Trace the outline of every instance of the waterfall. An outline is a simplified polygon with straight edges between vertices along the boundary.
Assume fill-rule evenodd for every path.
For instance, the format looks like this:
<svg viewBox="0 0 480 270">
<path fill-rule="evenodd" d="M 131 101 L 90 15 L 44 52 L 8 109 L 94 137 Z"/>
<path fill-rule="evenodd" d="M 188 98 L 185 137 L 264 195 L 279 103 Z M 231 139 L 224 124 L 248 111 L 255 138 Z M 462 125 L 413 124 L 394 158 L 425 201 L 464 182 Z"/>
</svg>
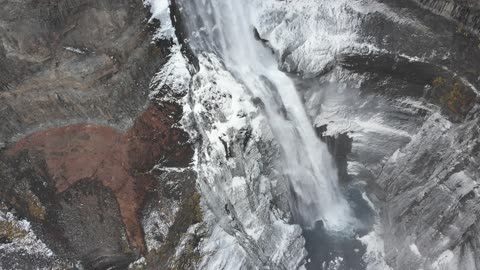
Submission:
<svg viewBox="0 0 480 270">
<path fill-rule="evenodd" d="M 272 51 L 261 42 L 252 23 L 253 8 L 248 1 L 230 0 L 203 0 L 195 1 L 187 0 L 182 2 L 182 6 L 186 11 L 187 26 L 192 33 L 190 37 L 190 45 L 196 53 L 212 53 L 219 57 L 226 67 L 238 81 L 244 85 L 255 99 L 259 100 L 269 121 L 270 127 L 283 152 L 283 172 L 289 180 L 292 192 L 290 204 L 298 222 L 306 227 L 313 227 L 316 222 L 321 220 L 327 229 L 337 231 L 343 230 L 351 223 L 352 217 L 350 208 L 339 187 L 336 168 L 325 144 L 318 139 L 293 82 L 286 74 L 279 70 L 277 60 Z"/>
</svg>

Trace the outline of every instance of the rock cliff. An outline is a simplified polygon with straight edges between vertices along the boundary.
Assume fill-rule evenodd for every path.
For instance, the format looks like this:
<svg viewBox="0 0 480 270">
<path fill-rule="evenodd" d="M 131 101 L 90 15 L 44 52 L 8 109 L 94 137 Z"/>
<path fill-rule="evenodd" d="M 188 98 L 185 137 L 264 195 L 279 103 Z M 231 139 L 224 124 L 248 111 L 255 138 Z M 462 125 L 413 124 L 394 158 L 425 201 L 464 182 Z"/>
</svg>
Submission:
<svg viewBox="0 0 480 270">
<path fill-rule="evenodd" d="M 0 269 L 31 269 L 35 267 L 54 269 L 75 269 L 82 265 L 87 269 L 125 268 L 140 257 L 144 257 L 144 265 L 162 265 L 156 258 L 161 246 L 164 254 L 161 260 L 165 263 L 172 257 L 180 238 L 190 225 L 201 221 L 202 217 L 195 188 L 195 173 L 187 168 L 192 160 L 193 152 L 186 133 L 177 126 L 182 116 L 182 108 L 171 100 L 163 102 L 155 101 L 155 95 L 150 96 L 152 79 L 168 60 L 171 40 L 153 39 L 159 22 L 151 19 L 150 10 L 140 1 L 30 1 L 1 1 L 0 22 L 0 165 Z M 167 167 L 180 169 L 166 172 Z M 176 233 L 169 232 L 173 225 Z"/>
</svg>

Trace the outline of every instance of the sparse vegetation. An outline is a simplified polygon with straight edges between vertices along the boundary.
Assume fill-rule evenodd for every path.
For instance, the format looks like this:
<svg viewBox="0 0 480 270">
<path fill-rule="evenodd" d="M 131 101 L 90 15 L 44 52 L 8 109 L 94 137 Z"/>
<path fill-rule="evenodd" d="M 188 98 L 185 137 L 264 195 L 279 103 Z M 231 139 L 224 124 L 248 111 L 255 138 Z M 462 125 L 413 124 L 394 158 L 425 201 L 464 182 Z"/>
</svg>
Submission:
<svg viewBox="0 0 480 270">
<path fill-rule="evenodd" d="M 8 221 L 2 220 L 4 221 L 0 221 L 0 239 L 8 239 L 6 240 L 12 241 L 23 238 L 28 234 L 28 232 L 19 227 L 14 223 L 10 221 Z"/>
<path fill-rule="evenodd" d="M 471 106 L 474 99 L 474 95 L 472 91 L 467 87 L 457 78 L 445 79 L 447 78 L 440 76 L 436 76 L 432 81 L 432 85 L 435 91 L 435 96 L 442 107 L 443 107 L 450 112 L 451 116 L 457 117 L 461 117 L 468 111 Z"/>
<path fill-rule="evenodd" d="M 27 205 L 29 214 L 34 218 L 38 220 L 44 220 L 45 218 L 46 212 L 44 207 L 37 196 L 31 192 L 28 192 L 26 197 L 27 201 Z"/>
<path fill-rule="evenodd" d="M 191 224 L 195 224 L 201 222 L 203 219 L 203 215 L 202 210 L 200 206 L 200 194 L 196 192 L 194 192 L 192 196 L 191 196 L 187 199 L 185 207 L 190 210 L 189 213 L 191 214 L 189 218 L 191 221 L 190 225 Z"/>
<path fill-rule="evenodd" d="M 171 227 L 169 231 L 164 244 L 157 250 L 150 253 L 147 259 L 149 265 L 162 266 L 161 269 L 183 270 L 188 269 L 193 269 L 195 265 L 200 259 L 200 255 L 196 249 L 201 238 L 201 236 L 195 235 L 189 235 L 184 244 L 182 252 L 179 259 L 173 261 L 176 250 L 181 242 L 183 237 L 191 225 L 199 223 L 203 220 L 203 215 L 200 204 L 200 194 L 193 192 L 190 196 L 186 196 L 179 212 L 178 212 L 174 223 Z"/>
<path fill-rule="evenodd" d="M 468 102 L 467 101 L 465 96 L 463 92 L 463 86 L 460 82 L 455 82 L 451 87 L 447 93 L 440 98 L 441 103 L 445 104 L 451 112 L 460 113 L 457 108 L 460 106 L 466 106 Z"/>
<path fill-rule="evenodd" d="M 445 85 L 446 81 L 443 77 L 439 76 L 437 77 L 432 81 L 432 85 L 435 87 L 440 87 Z"/>
</svg>

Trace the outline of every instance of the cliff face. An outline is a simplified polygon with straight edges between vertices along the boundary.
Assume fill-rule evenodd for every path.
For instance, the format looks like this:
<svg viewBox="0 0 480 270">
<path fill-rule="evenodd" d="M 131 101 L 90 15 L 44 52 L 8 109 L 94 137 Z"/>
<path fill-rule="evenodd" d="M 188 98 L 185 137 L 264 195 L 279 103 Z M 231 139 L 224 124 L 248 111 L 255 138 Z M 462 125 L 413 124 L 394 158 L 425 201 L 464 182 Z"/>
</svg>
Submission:
<svg viewBox="0 0 480 270">
<path fill-rule="evenodd" d="M 141 1 L 126 0 L 116 1 L 1 1 L 0 16 L 0 137 L 0 268 L 9 269 L 55 268 L 66 269 L 75 268 L 78 262 L 88 269 L 124 268 L 141 256 L 148 257 L 162 247 L 162 260 L 148 259 L 149 264 L 160 265 L 172 257 L 182 235 L 191 224 L 201 221 L 202 216 L 195 188 L 195 173 L 187 168 L 192 160 L 193 152 L 186 133 L 176 126 L 182 117 L 182 108 L 172 100 L 151 102 L 151 80 L 167 61 L 171 40 L 152 41 L 158 23 L 148 20 L 151 15 Z M 167 172 L 164 167 L 179 168 Z M 170 232 L 170 226 L 175 226 L 174 232 Z"/>
<path fill-rule="evenodd" d="M 478 269 L 478 206 L 478 118 L 480 71 L 478 67 L 480 54 L 478 37 L 459 27 L 457 22 L 434 14 L 410 1 L 362 1 L 361 6 L 351 2 L 324 3 L 316 5 L 304 2 L 309 7 L 299 11 L 270 8 L 257 27 L 260 37 L 279 54 L 281 68 L 302 75 L 295 79 L 305 101 L 305 105 L 314 123 L 328 140 L 347 143 L 336 148 L 347 152 L 345 165 L 344 153 L 336 160 L 345 171 L 344 179 L 354 185 L 365 186 L 368 195 L 377 207 L 377 223 L 372 232 L 361 238 L 368 244 L 364 259 L 370 269 Z M 476 4 L 464 2 L 465 6 L 474 10 Z M 473 28 L 472 18 L 465 25 Z"/>
<path fill-rule="evenodd" d="M 258 16 L 255 34 L 278 55 L 280 68 L 290 73 L 297 83 L 297 88 L 303 95 L 308 112 L 324 140 L 341 144 L 335 147 L 338 166 L 346 188 L 357 188 L 375 204 L 377 226 L 368 227 L 360 239 L 367 245 L 356 252 L 366 252 L 352 257 L 363 257 L 366 269 L 478 269 L 478 263 L 478 179 L 478 89 L 480 82 L 478 38 L 458 28 L 458 24 L 420 8 L 411 1 L 380 1 L 295 1 L 252 1 Z M 296 231 L 282 223 L 290 210 L 283 204 L 288 188 L 281 187 L 281 179 L 268 168 L 275 168 L 276 146 L 267 125 L 258 124 L 265 120 L 256 114 L 263 101 L 247 98 L 248 94 L 239 89 L 214 58 L 200 58 L 201 70 L 193 76 L 189 97 L 189 114 L 193 119 L 190 128 L 200 133 L 201 148 L 198 161 L 200 193 L 204 196 L 207 228 L 204 240 L 200 242 L 200 254 L 205 254 L 201 266 L 207 268 L 220 265 L 254 267 L 270 262 L 272 268 L 291 268 L 303 263 L 304 248 Z M 348 254 L 345 259 L 323 262 L 315 257 L 305 266 L 313 268 L 324 263 L 334 270 L 360 265 L 359 261 L 349 261 Z M 289 243 L 290 264 L 270 254 L 285 254 L 283 245 L 275 245 L 276 250 L 267 247 L 264 234 L 274 242 Z M 359 219 L 368 211 L 357 200 L 352 203 Z M 267 178 L 280 180 L 269 187 Z M 305 235 L 308 249 L 309 233 Z M 263 145 L 266 141 L 270 144 L 267 149 Z"/>
<path fill-rule="evenodd" d="M 76 269 L 79 263 L 87 269 L 131 268 L 136 269 L 249 268 L 294 269 L 306 264 L 313 269 L 324 262 L 334 269 L 365 262 L 372 269 L 477 269 L 480 262 L 478 169 L 480 165 L 479 119 L 480 51 L 478 38 L 466 32 L 458 23 L 478 34 L 480 30 L 477 1 L 419 0 L 415 2 L 445 17 L 437 16 L 408 1 L 310 1 L 251 1 L 258 9 L 255 34 L 278 55 L 280 68 L 291 73 L 305 102 L 305 106 L 322 139 L 327 141 L 336 160 L 343 186 L 359 190 L 376 205 L 376 227 L 367 222 L 360 241 L 352 262 L 330 255 L 335 261 L 305 260 L 312 242 L 299 226 L 293 224 L 288 199 L 289 189 L 278 160 L 281 153 L 263 112 L 262 101 L 248 93 L 215 55 L 201 54 L 196 59 L 183 43 L 189 29 L 177 23 L 188 19 L 188 2 L 163 1 L 153 9 L 155 21 L 141 2 L 135 0 L 27 1 L 0 0 L 0 197 L 0 269 Z M 365 200 L 354 202 L 357 217 L 369 215 Z"/>
<path fill-rule="evenodd" d="M 479 216 L 478 204 L 479 124 L 479 78 L 478 61 L 480 54 L 478 38 L 464 31 L 459 31 L 457 24 L 412 5 L 407 2 L 383 1 L 386 5 L 365 17 L 359 25 L 359 39 L 374 44 L 376 50 L 363 54 L 349 52 L 339 58 L 338 65 L 323 77 L 315 78 L 305 89 L 306 104 L 316 124 L 322 128 L 324 135 L 341 138 L 345 133 L 353 140 L 347 158 L 347 171 L 350 179 L 365 181 L 369 195 L 378 208 L 377 222 L 381 228 L 375 231 L 383 238 L 382 252 L 367 253 L 365 259 L 373 255 L 376 269 L 403 269 L 479 269 L 479 245 L 477 220 Z M 386 264 L 377 263 L 382 257 Z"/>
<path fill-rule="evenodd" d="M 79 122 L 94 122 L 106 124 L 122 129 L 127 128 L 146 106 L 150 79 L 165 60 L 166 54 L 165 48 L 151 46 L 151 36 L 145 19 L 149 16 L 140 1 L 64 1 L 60 3 L 56 1 L 32 1 L 2 1 L 0 15 L 0 101 L 2 105 L 0 136 L 1 141 L 11 140 L 33 130 Z"/>
<path fill-rule="evenodd" d="M 445 16 L 458 22 L 461 27 L 465 27 L 470 30 L 477 34 L 480 34 L 480 3 L 475 0 L 413 0 L 423 7 L 443 16 Z"/>
</svg>

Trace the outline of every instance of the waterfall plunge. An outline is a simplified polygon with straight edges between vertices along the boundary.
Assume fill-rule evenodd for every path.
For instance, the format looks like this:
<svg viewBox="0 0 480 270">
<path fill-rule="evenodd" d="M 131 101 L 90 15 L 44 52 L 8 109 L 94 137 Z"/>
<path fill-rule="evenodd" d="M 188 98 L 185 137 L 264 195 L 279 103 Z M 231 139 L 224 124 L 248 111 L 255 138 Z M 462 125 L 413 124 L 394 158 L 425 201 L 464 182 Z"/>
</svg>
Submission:
<svg viewBox="0 0 480 270">
<path fill-rule="evenodd" d="M 290 203 L 297 217 L 297 222 L 307 227 L 312 227 L 316 221 L 322 220 L 327 230 L 340 231 L 346 229 L 352 222 L 350 208 L 338 185 L 337 172 L 331 157 L 325 144 L 318 139 L 307 115 L 293 83 L 289 77 L 278 69 L 278 64 L 274 54 L 255 37 L 252 22 L 252 7 L 247 1 L 231 0 L 202 0 L 196 1 L 186 0 L 181 3 L 187 10 L 187 24 L 194 32 L 191 37 L 190 43 L 195 52 L 211 52 L 217 54 L 234 77 L 245 86 L 254 97 L 259 98 L 262 102 L 272 130 L 283 151 L 283 172 L 288 177 L 293 194 Z"/>
</svg>

